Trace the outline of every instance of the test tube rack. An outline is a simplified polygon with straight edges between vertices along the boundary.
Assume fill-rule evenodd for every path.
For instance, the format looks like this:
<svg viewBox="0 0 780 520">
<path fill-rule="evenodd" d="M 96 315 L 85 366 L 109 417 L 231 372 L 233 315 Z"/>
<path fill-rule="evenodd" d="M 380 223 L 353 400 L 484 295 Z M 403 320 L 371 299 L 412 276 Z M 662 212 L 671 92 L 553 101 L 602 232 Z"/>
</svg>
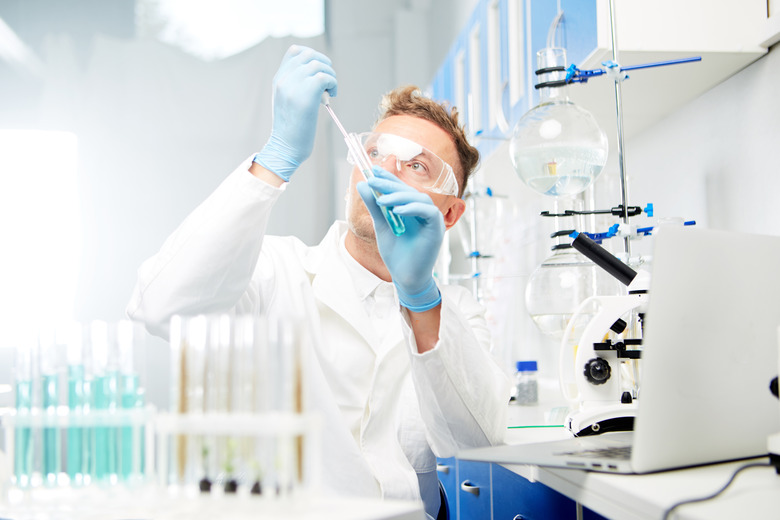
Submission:
<svg viewBox="0 0 780 520">
<path fill-rule="evenodd" d="M 108 384 L 113 391 L 109 406 L 98 406 L 95 399 L 98 384 L 92 376 L 80 379 L 86 396 L 75 408 L 64 396 L 72 397 L 74 388 L 61 365 L 54 376 L 37 360 L 15 382 L 17 407 L 0 415 L 0 423 L 5 439 L 6 468 L 0 468 L 0 517 L 6 506 L 35 515 L 54 510 L 74 509 L 82 513 L 87 502 L 98 519 L 101 506 L 133 511 L 142 495 L 145 503 L 180 511 L 199 501 L 206 505 L 220 498 L 230 505 L 217 506 L 217 511 L 257 510 L 258 504 L 277 502 L 319 489 L 319 417 L 303 410 L 302 403 L 303 375 L 300 358 L 300 329 L 291 323 L 277 329 L 257 328 L 254 320 L 216 316 L 172 319 L 180 325 L 209 323 L 208 337 L 196 339 L 179 329 L 171 335 L 172 405 L 167 413 L 142 403 L 143 390 L 136 375 L 131 386 L 122 384 L 127 376 L 118 370 Z M 241 324 L 251 323 L 249 343 L 237 337 Z M 131 387 L 135 399 L 123 399 L 122 387 Z M 202 340 L 202 347 L 197 356 L 193 345 Z M 269 365 L 259 375 L 257 362 Z M 254 363 L 247 363 L 244 354 L 251 354 Z M 279 355 L 279 362 L 267 362 L 273 355 Z M 47 402 L 47 385 L 52 385 L 50 398 Z M 69 392 L 54 391 L 69 385 Z M 255 403 L 246 408 L 241 400 Z M 270 386 L 258 383 L 267 379 Z M 273 338 L 262 337 L 267 331 Z"/>
</svg>

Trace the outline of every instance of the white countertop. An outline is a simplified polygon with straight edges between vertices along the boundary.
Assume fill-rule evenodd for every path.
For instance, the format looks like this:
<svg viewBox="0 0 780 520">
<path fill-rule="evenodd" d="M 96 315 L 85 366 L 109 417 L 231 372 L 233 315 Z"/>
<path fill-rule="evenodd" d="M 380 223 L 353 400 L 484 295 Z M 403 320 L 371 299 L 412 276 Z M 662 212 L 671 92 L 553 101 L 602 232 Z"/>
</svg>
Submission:
<svg viewBox="0 0 780 520">
<path fill-rule="evenodd" d="M 132 490 L 120 487 L 102 490 L 93 488 L 89 489 L 63 488 L 59 490 L 38 490 L 35 495 L 21 496 L 17 495 L 8 501 L 0 502 L 0 518 L 11 518 L 15 520 L 109 520 L 116 519 L 185 520 L 212 520 L 216 518 L 229 518 L 233 520 L 408 520 L 425 520 L 426 516 L 421 502 L 335 497 L 329 497 L 307 492 L 282 499 L 278 498 L 190 496 L 176 498 L 154 486 Z"/>
</svg>

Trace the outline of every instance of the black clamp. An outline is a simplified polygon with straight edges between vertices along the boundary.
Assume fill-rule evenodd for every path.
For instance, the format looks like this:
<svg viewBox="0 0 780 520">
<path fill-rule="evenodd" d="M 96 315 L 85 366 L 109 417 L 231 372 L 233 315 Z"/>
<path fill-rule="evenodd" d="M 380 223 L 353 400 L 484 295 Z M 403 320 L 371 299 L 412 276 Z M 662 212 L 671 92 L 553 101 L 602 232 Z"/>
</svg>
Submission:
<svg viewBox="0 0 780 520">
<path fill-rule="evenodd" d="M 604 343 L 593 343 L 594 351 L 615 351 L 618 359 L 641 359 L 641 350 L 632 349 L 630 350 L 625 347 L 630 346 L 638 346 L 642 344 L 642 339 L 627 339 L 614 343 L 608 339 Z"/>
</svg>

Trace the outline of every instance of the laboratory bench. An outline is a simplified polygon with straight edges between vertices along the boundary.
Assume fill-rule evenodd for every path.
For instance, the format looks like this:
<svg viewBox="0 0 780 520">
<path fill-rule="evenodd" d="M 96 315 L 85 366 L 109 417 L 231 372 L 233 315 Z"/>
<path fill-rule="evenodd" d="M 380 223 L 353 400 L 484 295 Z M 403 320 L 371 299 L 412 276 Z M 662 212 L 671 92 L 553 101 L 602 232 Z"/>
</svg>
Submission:
<svg viewBox="0 0 780 520">
<path fill-rule="evenodd" d="M 666 510 L 679 502 L 712 495 L 727 483 L 737 468 L 751 462 L 768 462 L 768 457 L 641 475 L 622 475 L 528 465 L 498 464 L 483 453 L 478 460 L 470 460 L 467 449 L 440 466 L 440 480 L 447 486 L 447 476 L 441 473 L 442 466 L 448 463 L 456 466 L 455 501 L 448 492 L 448 500 L 456 512 L 450 516 L 462 520 L 482 519 L 509 520 L 544 518 L 570 518 L 630 520 L 661 520 Z M 752 520 L 780 518 L 780 477 L 773 467 L 757 467 L 741 472 L 723 494 L 712 500 L 685 505 L 677 509 L 671 517 L 676 520 L 714 520 L 744 517 Z M 570 434 L 557 420 L 561 411 L 547 407 L 522 407 L 510 405 L 509 421 L 505 441 L 508 445 L 569 438 Z M 473 487 L 482 485 L 479 494 L 473 495 Z M 481 495 L 483 502 L 475 505 Z"/>
<path fill-rule="evenodd" d="M 301 489 L 283 497 L 258 497 L 241 495 L 229 496 L 217 493 L 210 495 L 183 493 L 148 482 L 118 486 L 100 485 L 80 487 L 63 486 L 52 488 L 42 487 L 24 490 L 3 487 L 11 476 L 3 473 L 3 469 L 8 467 L 7 455 L 0 451 L 0 520 L 105 520 L 109 518 L 161 520 L 208 520 L 228 518 L 236 520 L 427 520 L 422 503 L 418 501 L 388 500 L 352 497 L 340 497 L 328 496 L 316 489 Z"/>
<path fill-rule="evenodd" d="M 61 490 L 62 497 L 51 493 L 46 497 L 11 505 L 0 502 L 0 520 L 105 520 L 109 518 L 127 518 L 157 520 L 211 520 L 215 519 L 250 520 L 426 520 L 421 502 L 357 498 L 329 497 L 312 493 L 284 499 L 262 499 L 247 497 L 223 497 L 195 496 L 184 498 L 161 496 L 158 488 L 132 490 L 122 489 L 85 491 L 71 488 Z"/>
</svg>

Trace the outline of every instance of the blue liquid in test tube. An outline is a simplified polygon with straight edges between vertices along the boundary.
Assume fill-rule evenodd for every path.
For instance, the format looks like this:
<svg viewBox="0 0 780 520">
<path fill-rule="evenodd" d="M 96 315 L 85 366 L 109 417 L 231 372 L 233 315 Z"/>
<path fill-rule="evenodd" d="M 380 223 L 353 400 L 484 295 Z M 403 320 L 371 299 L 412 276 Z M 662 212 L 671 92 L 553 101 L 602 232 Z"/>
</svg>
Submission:
<svg viewBox="0 0 780 520">
<path fill-rule="evenodd" d="M 26 487 L 30 485 L 32 465 L 32 436 L 30 427 L 16 427 L 14 434 L 14 472 L 17 486 L 22 487 Z M 32 400 L 32 381 L 29 379 L 16 380 L 16 389 L 15 404 L 17 415 L 20 419 L 25 419 L 30 416 Z"/>
<path fill-rule="evenodd" d="M 96 480 L 115 482 L 117 477 L 117 428 L 109 426 L 97 426 L 94 433 L 95 473 Z M 95 410 L 101 412 L 115 412 L 118 404 L 118 370 L 109 370 L 104 375 L 96 377 L 94 383 L 94 396 Z"/>
<path fill-rule="evenodd" d="M 43 473 L 46 484 L 50 486 L 55 485 L 61 468 L 61 458 L 60 431 L 59 427 L 53 426 L 48 426 L 43 428 Z M 57 407 L 59 403 L 58 378 L 57 372 L 52 374 L 44 374 L 41 376 L 42 386 L 42 408 L 47 419 L 52 420 L 56 420 Z"/>
<path fill-rule="evenodd" d="M 136 424 L 130 426 L 121 427 L 120 442 L 121 448 L 119 453 L 120 473 L 122 479 L 126 480 L 133 474 L 143 473 L 144 447 L 143 442 L 144 428 Z M 120 378 L 121 384 L 120 400 L 122 410 L 128 410 L 139 409 L 143 407 L 143 393 L 141 389 L 138 374 L 132 373 L 128 374 L 121 374 Z"/>
<path fill-rule="evenodd" d="M 77 426 L 70 426 L 67 430 L 67 460 L 66 469 L 72 485 L 81 485 L 84 481 L 84 475 L 87 470 L 85 462 L 85 429 Z M 68 370 L 68 407 L 71 418 L 78 417 L 83 414 L 85 402 L 84 385 L 84 367 L 80 365 L 69 365 Z"/>
<path fill-rule="evenodd" d="M 80 464 L 82 469 L 83 483 L 89 484 L 95 472 L 94 440 L 95 426 L 86 426 L 82 428 L 82 434 L 81 438 L 83 442 L 82 449 L 82 460 Z M 91 416 L 91 412 L 94 408 L 94 378 L 87 374 L 85 369 L 85 374 L 82 387 L 83 395 L 83 413 L 86 419 Z"/>
</svg>

